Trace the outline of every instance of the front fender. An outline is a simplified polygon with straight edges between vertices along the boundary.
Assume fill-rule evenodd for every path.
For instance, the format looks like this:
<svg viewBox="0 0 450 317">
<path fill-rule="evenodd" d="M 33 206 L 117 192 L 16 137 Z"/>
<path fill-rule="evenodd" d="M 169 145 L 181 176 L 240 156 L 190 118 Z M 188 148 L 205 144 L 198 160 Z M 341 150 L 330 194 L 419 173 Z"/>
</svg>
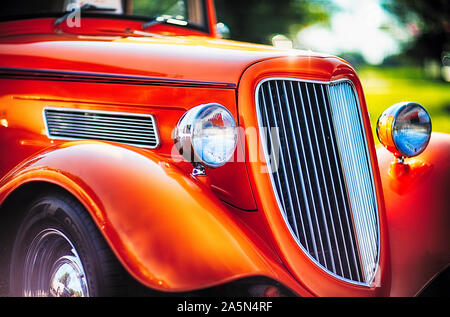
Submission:
<svg viewBox="0 0 450 317">
<path fill-rule="evenodd" d="M 236 219 L 212 193 L 209 188 L 160 157 L 148 151 L 123 145 L 113 145 L 103 142 L 89 141 L 67 143 L 47 150 L 27 160 L 6 176 L 0 184 L 0 203 L 14 190 L 29 181 L 46 181 L 59 185 L 73 194 L 86 208 L 116 255 L 123 265 L 138 281 L 151 288 L 163 291 L 178 292 L 204 288 L 248 276 L 262 275 L 279 280 L 293 281 L 276 261 L 264 256 L 264 252 L 259 251 L 250 229 Z"/>
<path fill-rule="evenodd" d="M 393 155 L 384 148 L 378 148 L 377 153 L 386 206 L 386 212 L 390 242 L 392 273 L 391 296 L 410 296 L 417 295 L 430 280 L 448 266 L 450 261 L 450 134 L 433 133 L 427 148 L 422 154 L 414 158 L 404 160 L 408 166 L 395 164 Z"/>
</svg>

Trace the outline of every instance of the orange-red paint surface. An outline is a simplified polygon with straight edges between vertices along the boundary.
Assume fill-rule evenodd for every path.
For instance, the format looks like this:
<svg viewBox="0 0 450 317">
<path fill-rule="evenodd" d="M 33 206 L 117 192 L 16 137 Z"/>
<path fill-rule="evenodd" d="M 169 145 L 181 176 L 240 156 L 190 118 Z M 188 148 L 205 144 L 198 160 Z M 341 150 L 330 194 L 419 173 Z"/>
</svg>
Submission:
<svg viewBox="0 0 450 317">
<path fill-rule="evenodd" d="M 117 146 L 95 141 L 82 141 L 68 143 L 45 151 L 28 160 L 1 181 L 0 202 L 18 186 L 31 181 L 46 181 L 62 186 L 78 198 L 86 207 L 125 267 L 141 282 L 153 288 L 166 291 L 181 291 L 211 286 L 226 282 L 234 278 L 255 275 L 263 275 L 286 281 L 287 285 L 291 284 L 300 293 L 307 294 L 299 285 L 295 285 L 275 256 L 271 255 L 247 225 L 232 216 L 230 210 L 223 205 L 211 191 L 200 182 L 187 175 L 171 163 L 147 151 L 125 146 Z"/>
<path fill-rule="evenodd" d="M 210 34 L 173 26 L 158 25 L 150 29 L 163 37 L 142 36 L 131 32 L 142 27 L 138 21 L 85 18 L 81 29 L 73 30 L 62 27 L 63 32 L 55 32 L 51 18 L 0 23 L 0 202 L 21 185 L 31 181 L 47 181 L 65 188 L 81 201 L 90 213 L 113 250 L 128 271 L 146 286 L 165 291 L 187 291 L 225 283 L 242 277 L 261 275 L 275 279 L 302 296 L 363 296 L 414 295 L 450 262 L 449 241 L 449 135 L 434 134 L 426 151 L 408 163 L 410 168 L 398 169 L 390 165 L 394 157 L 383 149 L 375 150 L 362 87 L 355 72 L 346 62 L 334 57 L 300 51 L 284 51 L 269 47 L 219 39 L 214 29 L 215 20 L 212 1 L 208 0 Z M 260 155 L 254 99 L 256 85 L 260 80 L 272 76 L 279 76 L 328 81 L 343 78 L 351 79 L 358 93 L 368 141 L 380 217 L 381 249 L 378 273 L 371 287 L 354 285 L 332 277 L 314 264 L 300 249 L 291 236 L 278 209 L 268 175 L 260 172 L 266 165 Z M 192 164 L 178 161 L 181 157 L 173 149 L 172 130 L 184 112 L 198 104 L 216 102 L 227 106 L 242 129 L 255 128 L 253 135 L 240 131 L 235 158 L 245 158 L 208 171 L 208 180 L 202 181 L 191 176 Z M 139 149 L 129 146 L 93 141 L 70 142 L 50 140 L 45 133 L 42 111 L 47 106 L 143 113 L 155 115 L 161 145 L 155 150 Z"/>
<path fill-rule="evenodd" d="M 391 251 L 392 283 L 391 296 L 414 296 L 422 289 L 424 285 L 449 265 L 450 261 L 450 140 L 449 134 L 433 133 L 427 149 L 417 157 L 405 159 L 405 167 L 394 162 L 393 155 L 384 148 L 377 149 L 381 177 L 385 199 Z"/>
</svg>

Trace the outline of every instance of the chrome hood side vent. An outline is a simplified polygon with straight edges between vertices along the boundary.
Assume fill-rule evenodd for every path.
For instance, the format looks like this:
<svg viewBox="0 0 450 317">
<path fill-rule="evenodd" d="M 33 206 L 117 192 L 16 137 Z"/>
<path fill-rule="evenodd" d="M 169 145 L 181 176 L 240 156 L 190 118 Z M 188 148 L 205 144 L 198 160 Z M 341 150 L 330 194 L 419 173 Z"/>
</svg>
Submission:
<svg viewBox="0 0 450 317">
<path fill-rule="evenodd" d="M 145 148 L 155 148 L 160 144 L 155 121 L 153 115 L 117 112 L 64 108 L 58 108 L 46 107 L 44 110 L 44 120 L 48 137 L 52 139 L 75 140 L 101 140 L 122 143 Z"/>
</svg>

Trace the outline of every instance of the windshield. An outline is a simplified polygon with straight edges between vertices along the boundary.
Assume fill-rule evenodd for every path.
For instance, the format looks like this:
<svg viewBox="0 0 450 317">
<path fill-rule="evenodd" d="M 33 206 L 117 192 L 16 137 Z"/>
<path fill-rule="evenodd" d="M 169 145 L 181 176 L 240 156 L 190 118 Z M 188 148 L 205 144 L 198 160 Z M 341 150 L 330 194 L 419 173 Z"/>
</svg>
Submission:
<svg viewBox="0 0 450 317">
<path fill-rule="evenodd" d="M 92 5 L 89 10 L 83 10 L 81 16 L 98 15 L 138 18 L 146 21 L 157 20 L 161 22 L 183 26 L 189 26 L 202 29 L 206 29 L 206 13 L 204 0 L 42 0 L 40 1 L 28 1 L 24 2 L 12 1 L 5 1 L 0 12 L 0 18 L 7 19 L 18 17 L 30 16 L 61 15 L 87 4 Z"/>
</svg>

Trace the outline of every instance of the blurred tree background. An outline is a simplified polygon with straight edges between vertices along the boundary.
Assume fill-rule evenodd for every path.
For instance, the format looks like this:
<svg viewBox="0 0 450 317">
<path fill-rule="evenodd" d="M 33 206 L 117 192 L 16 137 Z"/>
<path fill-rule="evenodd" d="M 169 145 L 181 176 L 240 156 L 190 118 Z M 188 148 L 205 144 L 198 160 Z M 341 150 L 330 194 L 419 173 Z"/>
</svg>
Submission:
<svg viewBox="0 0 450 317">
<path fill-rule="evenodd" d="M 350 62 L 356 69 L 362 82 L 373 128 L 379 116 L 388 106 L 401 101 L 416 101 L 425 106 L 432 118 L 433 130 L 450 133 L 450 0 L 271 0 L 215 0 L 218 21 L 222 22 L 230 28 L 230 39 L 263 44 L 272 44 L 273 36 L 281 34 L 291 40 L 294 48 L 312 50 L 339 56 Z"/>
<path fill-rule="evenodd" d="M 331 0 L 314 1 L 300 0 L 215 0 L 218 21 L 225 23 L 230 28 L 230 37 L 235 40 L 267 44 L 271 44 L 271 38 L 277 34 L 282 34 L 292 38 L 304 26 L 320 21 L 328 21 L 330 15 L 332 4 Z"/>
<path fill-rule="evenodd" d="M 440 61 L 446 58 L 450 48 L 450 0 L 385 0 L 382 5 L 389 11 L 395 14 L 403 24 L 407 26 L 414 35 L 414 39 L 407 44 L 401 56 L 412 63 L 423 65 L 428 61 Z"/>
</svg>

